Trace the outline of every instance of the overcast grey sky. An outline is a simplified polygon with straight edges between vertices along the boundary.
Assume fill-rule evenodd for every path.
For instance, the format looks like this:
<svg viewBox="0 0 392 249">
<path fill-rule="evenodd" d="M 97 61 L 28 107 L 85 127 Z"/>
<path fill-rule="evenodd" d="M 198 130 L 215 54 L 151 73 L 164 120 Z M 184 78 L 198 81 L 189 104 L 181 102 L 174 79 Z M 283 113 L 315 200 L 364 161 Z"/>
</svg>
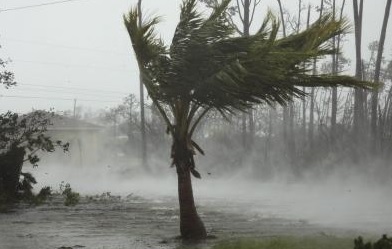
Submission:
<svg viewBox="0 0 392 249">
<path fill-rule="evenodd" d="M 137 2 L 136 0 L 73 0 L 59 4 L 15 10 L 10 9 L 44 3 L 56 2 L 56 0 L 0 0 L 0 10 L 9 10 L 0 12 L 0 57 L 4 59 L 8 58 L 12 60 L 8 68 L 14 72 L 19 86 L 6 90 L 0 87 L 0 113 L 9 110 L 20 112 L 26 112 L 32 109 L 46 109 L 53 108 L 57 111 L 73 110 L 73 99 L 77 99 L 77 105 L 92 110 L 118 105 L 129 93 L 138 93 L 138 69 L 136 65 L 128 36 L 122 22 L 122 14 Z M 150 15 L 158 14 L 163 17 L 163 22 L 158 27 L 158 31 L 164 40 L 169 42 L 174 31 L 178 18 L 180 0 L 143 0 L 143 8 Z M 365 51 L 369 42 L 378 39 L 386 0 L 365 0 L 363 50 Z M 265 12 L 269 7 L 277 12 L 276 0 L 263 0 L 256 15 L 256 19 L 261 20 Z M 385 55 L 390 57 L 392 53 L 391 39 L 392 19 L 388 29 Z M 296 14 L 297 0 L 282 0 L 283 6 Z M 344 45 L 347 55 L 354 56 L 354 44 L 347 41 Z M 352 1 L 347 0 L 346 16 L 352 20 Z M 313 5 L 317 5 L 319 0 L 304 1 L 305 5 L 309 2 Z M 348 41 L 352 40 L 353 35 L 348 35 Z M 337 0 L 338 6 L 343 1 Z"/>
</svg>

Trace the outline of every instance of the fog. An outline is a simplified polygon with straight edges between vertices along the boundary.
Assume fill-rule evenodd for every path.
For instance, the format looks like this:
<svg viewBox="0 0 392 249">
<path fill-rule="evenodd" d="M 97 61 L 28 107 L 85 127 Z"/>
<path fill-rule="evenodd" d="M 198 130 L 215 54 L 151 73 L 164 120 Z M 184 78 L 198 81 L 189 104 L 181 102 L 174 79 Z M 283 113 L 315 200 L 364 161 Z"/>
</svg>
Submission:
<svg viewBox="0 0 392 249">
<path fill-rule="evenodd" d="M 145 139 L 142 133 L 141 104 L 138 97 L 139 73 L 121 15 L 129 9 L 130 1 L 76 1 L 61 8 L 59 4 L 46 8 L 27 7 L 22 15 L 8 5 L 15 1 L 6 0 L 7 8 L 0 9 L 0 20 L 2 25 L 0 59 L 12 59 L 3 66 L 14 73 L 18 84 L 9 88 L 0 87 L 0 112 L 10 111 L 24 113 L 39 109 L 52 110 L 54 117 L 45 134 L 54 139 L 69 143 L 69 151 L 37 152 L 39 158 L 38 167 L 25 163 L 21 172 L 29 172 L 38 180 L 33 190 L 35 194 L 48 185 L 54 194 L 45 202 L 37 206 L 27 202 L 19 202 L 0 214 L 0 248 L 77 248 L 83 246 L 90 248 L 169 248 L 180 247 L 180 217 L 176 166 L 172 167 L 172 138 L 167 130 L 176 129 L 178 120 L 171 120 L 169 128 L 148 96 L 143 107 L 145 112 Z M 336 92 L 327 88 L 302 88 L 306 96 L 302 99 L 295 99 L 286 106 L 261 104 L 255 105 L 244 113 L 230 112 L 224 113 L 211 109 L 199 125 L 188 144 L 187 153 L 194 153 L 196 170 L 201 174 L 201 179 L 192 176 L 193 191 L 198 212 L 206 227 L 209 235 L 218 239 L 206 242 L 200 246 L 208 248 L 218 241 L 241 238 L 272 238 L 282 236 L 342 237 L 352 239 L 361 235 L 372 239 L 392 232 L 392 71 L 390 26 L 388 26 L 384 53 L 380 71 L 382 86 L 378 90 L 375 114 L 372 108 L 372 92 L 360 89 L 336 88 Z M 370 42 L 378 39 L 381 28 L 381 15 L 386 1 L 366 1 L 365 7 L 362 48 L 362 80 L 372 82 L 377 68 L 375 61 L 378 45 Z M 148 14 L 162 14 L 164 22 L 158 25 L 157 30 L 164 42 L 170 42 L 178 17 L 178 0 L 166 1 L 142 1 Z M 355 47 L 352 33 L 343 37 L 342 56 L 334 59 L 340 74 L 354 75 Z M 330 57 L 326 57 L 304 66 L 325 75 L 334 75 Z M 66 183 L 82 197 L 75 206 L 65 206 L 61 192 Z M 293 32 L 298 1 L 282 1 L 286 10 L 285 15 Z M 316 1 L 303 1 L 302 23 L 304 28 L 307 4 L 312 4 L 310 20 L 315 21 L 319 14 Z M 262 2 L 254 17 L 264 16 L 269 7 L 277 13 L 276 1 Z M 353 6 L 348 1 L 344 13 L 351 19 Z M 257 18 L 250 32 L 255 31 L 263 18 Z M 373 135 L 372 123 L 375 119 L 377 128 Z M 8 152 L 0 147 L 0 157 Z M 162 107 L 173 111 L 172 105 Z"/>
<path fill-rule="evenodd" d="M 390 197 L 391 179 L 390 169 L 386 171 L 378 169 L 373 165 L 368 165 L 364 168 L 345 165 L 334 165 L 333 170 L 308 169 L 302 173 L 300 177 L 294 175 L 289 165 L 282 165 L 273 170 L 265 170 L 265 176 L 262 171 L 255 175 L 255 165 L 250 165 L 249 161 L 256 161 L 257 153 L 253 154 L 254 160 L 247 158 L 246 163 L 235 165 L 236 169 L 227 170 L 227 165 L 216 165 L 216 155 L 220 152 L 211 150 L 206 156 L 197 156 L 197 166 L 202 176 L 201 180 L 193 179 L 195 197 L 197 205 L 201 207 L 219 204 L 222 209 L 216 212 L 230 212 L 266 219 L 271 218 L 292 220 L 330 228 L 337 228 L 333 233 L 366 234 L 378 235 L 392 230 L 392 201 Z M 175 169 L 170 167 L 168 148 L 170 144 L 167 141 L 161 145 L 164 153 L 149 152 L 149 162 L 150 168 L 148 174 L 141 166 L 141 162 L 137 154 L 129 157 L 107 147 L 101 158 L 110 158 L 105 162 L 80 165 L 61 163 L 61 159 L 65 155 L 45 155 L 39 167 L 27 169 L 37 177 L 37 189 L 48 185 L 57 190 L 61 182 L 70 183 L 73 189 L 83 195 L 98 195 L 109 192 L 111 195 L 125 197 L 131 195 L 138 196 L 153 201 L 157 201 L 167 198 L 172 198 L 176 203 L 177 191 L 177 181 Z M 108 156 L 114 154 L 121 155 L 116 161 Z"/>
<path fill-rule="evenodd" d="M 336 163 L 337 152 L 322 151 L 328 156 L 319 156 L 301 164 L 294 164 L 284 150 L 283 138 L 276 127 L 271 146 L 266 147 L 265 135 L 256 135 L 252 147 L 245 149 L 241 144 L 241 130 L 234 116 L 231 124 L 214 115 L 207 118 L 195 135 L 195 139 L 206 152 L 206 156 L 196 155 L 196 167 L 203 179 L 192 178 L 197 209 L 210 235 L 217 236 L 217 240 L 207 241 L 206 248 L 221 240 L 237 238 L 272 238 L 278 236 L 333 236 L 353 239 L 360 235 L 370 238 L 375 238 L 392 230 L 391 168 L 383 158 L 368 157 L 358 162 L 345 152 L 346 159 L 340 159 L 341 163 Z M 73 207 L 65 207 L 59 196 L 40 206 L 20 206 L 9 213 L 0 214 L 0 248 L 54 248 L 80 245 L 92 248 L 143 248 L 151 247 L 172 248 L 181 244 L 176 238 L 179 233 L 179 206 L 177 196 L 177 176 L 175 168 L 170 167 L 170 137 L 165 134 L 159 124 L 160 120 L 152 118 L 149 113 L 147 121 L 150 128 L 147 138 L 147 168 L 142 166 L 140 146 L 140 133 L 131 125 L 122 126 L 122 121 L 129 124 L 130 120 L 118 118 L 116 122 L 107 122 L 97 119 L 72 121 L 74 117 L 63 117 L 62 122 L 55 121 L 48 133 L 54 138 L 70 142 L 69 152 L 40 153 L 39 167 L 24 165 L 23 172 L 31 172 L 38 181 L 33 191 L 38 192 L 42 187 L 50 186 L 54 192 L 58 192 L 61 184 L 69 183 L 73 191 L 80 193 L 82 197 L 79 204 Z M 315 148 L 313 154 L 325 147 Z"/>
</svg>

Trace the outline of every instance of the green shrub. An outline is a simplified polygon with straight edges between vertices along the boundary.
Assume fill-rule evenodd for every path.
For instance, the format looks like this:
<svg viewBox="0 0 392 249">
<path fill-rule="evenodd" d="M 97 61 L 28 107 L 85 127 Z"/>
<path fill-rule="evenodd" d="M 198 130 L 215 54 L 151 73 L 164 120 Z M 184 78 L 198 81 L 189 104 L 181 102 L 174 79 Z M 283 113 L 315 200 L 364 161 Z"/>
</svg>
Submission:
<svg viewBox="0 0 392 249">
<path fill-rule="evenodd" d="M 222 242 L 212 248 L 215 249 L 352 249 L 352 240 L 347 238 L 340 238 L 329 236 L 315 236 L 313 237 L 279 237 L 275 238 L 255 239 L 244 239 L 233 241 L 228 241 Z"/>
<path fill-rule="evenodd" d="M 33 195 L 31 199 L 31 203 L 35 205 L 40 205 L 42 204 L 49 199 L 52 195 L 52 191 L 50 187 L 46 186 L 47 187 L 43 187 L 37 195 Z"/>
<path fill-rule="evenodd" d="M 63 182 L 60 184 L 60 188 L 61 194 L 65 197 L 64 204 L 66 206 L 74 206 L 78 204 L 80 200 L 80 194 L 76 192 L 73 192 L 71 187 L 69 183 L 65 184 L 65 186 Z"/>
<path fill-rule="evenodd" d="M 364 243 L 363 239 L 360 235 L 357 239 L 354 240 L 354 249 L 392 249 L 392 238 L 388 238 L 387 235 L 384 234 L 379 240 L 373 243 L 370 242 Z"/>
</svg>

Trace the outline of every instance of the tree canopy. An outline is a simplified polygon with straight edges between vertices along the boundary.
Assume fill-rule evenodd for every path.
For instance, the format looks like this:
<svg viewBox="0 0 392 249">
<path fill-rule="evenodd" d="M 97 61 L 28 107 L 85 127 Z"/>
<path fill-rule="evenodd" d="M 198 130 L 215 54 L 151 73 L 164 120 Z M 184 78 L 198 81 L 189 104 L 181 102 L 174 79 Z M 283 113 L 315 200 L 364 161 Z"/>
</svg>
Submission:
<svg viewBox="0 0 392 249">
<path fill-rule="evenodd" d="M 7 61 L 5 61 L 0 58 L 0 85 L 4 85 L 7 88 L 11 86 L 16 85 L 16 83 L 14 80 L 14 75 L 13 73 L 9 71 L 4 69 L 7 63 Z"/>
<path fill-rule="evenodd" d="M 368 85 L 346 76 L 317 75 L 311 74 L 305 65 L 314 58 L 335 52 L 327 42 L 330 38 L 347 31 L 348 25 L 346 20 L 337 21 L 332 19 L 331 15 L 325 15 L 316 22 L 307 30 L 281 38 L 278 38 L 279 22 L 270 12 L 266 17 L 260 28 L 255 34 L 248 37 L 239 37 L 235 35 L 234 28 L 227 22 L 226 15 L 230 0 L 224 0 L 214 7 L 211 13 L 207 17 L 197 11 L 197 0 L 184 0 L 181 7 L 180 21 L 176 29 L 171 46 L 166 46 L 161 39 L 156 38 L 154 27 L 159 21 L 159 17 L 144 21 L 140 28 L 137 24 L 139 14 L 136 8 L 131 10 L 124 18 L 125 24 L 129 33 L 139 66 L 142 72 L 143 80 L 150 96 L 158 105 L 165 104 L 169 106 L 180 104 L 197 108 L 208 108 L 215 109 L 221 112 L 239 110 L 243 111 L 255 104 L 265 103 L 269 104 L 278 103 L 284 105 L 294 97 L 304 96 L 304 92 L 296 86 L 312 87 L 317 86 L 352 86 L 368 87 Z"/>
</svg>

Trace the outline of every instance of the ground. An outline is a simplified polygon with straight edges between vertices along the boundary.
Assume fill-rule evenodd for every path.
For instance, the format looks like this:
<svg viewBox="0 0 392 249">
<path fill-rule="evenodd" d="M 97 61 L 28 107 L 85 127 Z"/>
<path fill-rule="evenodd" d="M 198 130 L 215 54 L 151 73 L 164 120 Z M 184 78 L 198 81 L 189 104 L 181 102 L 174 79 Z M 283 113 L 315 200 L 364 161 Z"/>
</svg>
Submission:
<svg viewBox="0 0 392 249">
<path fill-rule="evenodd" d="M 39 249 L 68 247 L 75 248 L 113 249 L 130 248 L 187 248 L 175 237 L 179 235 L 178 205 L 176 194 L 176 182 L 173 175 L 166 178 L 146 178 L 135 176 L 130 177 L 88 174 L 80 170 L 65 175 L 66 169 L 58 172 L 58 177 L 52 177 L 50 181 L 45 180 L 45 175 L 53 175 L 55 172 L 37 172 L 37 179 L 53 185 L 61 180 L 69 181 L 74 190 L 93 197 L 83 197 L 80 204 L 74 207 L 64 207 L 60 198 L 55 198 L 48 204 L 35 207 L 20 206 L 7 213 L 0 214 L 0 248 L 8 249 L 35 248 Z M 392 230 L 392 202 L 383 188 L 362 188 L 360 184 L 344 184 L 312 185 L 293 183 L 263 183 L 237 178 L 215 179 L 207 178 L 200 181 L 195 181 L 196 202 L 201 216 L 211 237 L 207 241 L 195 248 L 209 248 L 223 241 L 240 238 L 269 239 L 284 236 L 324 238 L 342 237 L 350 240 L 360 235 L 367 237 L 377 237 Z M 83 177 L 84 181 L 77 180 L 78 175 Z"/>
</svg>

